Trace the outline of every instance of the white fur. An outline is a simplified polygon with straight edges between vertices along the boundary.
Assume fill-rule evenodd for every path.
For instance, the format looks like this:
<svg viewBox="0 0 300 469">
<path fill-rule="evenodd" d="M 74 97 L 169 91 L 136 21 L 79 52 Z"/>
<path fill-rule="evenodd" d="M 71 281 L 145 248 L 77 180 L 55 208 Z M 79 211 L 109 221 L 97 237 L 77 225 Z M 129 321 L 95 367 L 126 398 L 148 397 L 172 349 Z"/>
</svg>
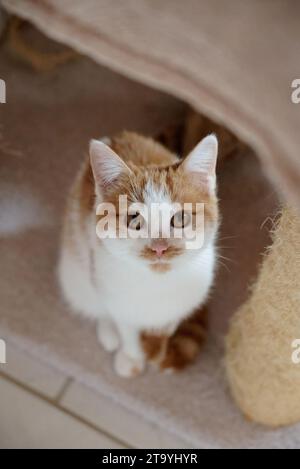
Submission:
<svg viewBox="0 0 300 469">
<path fill-rule="evenodd" d="M 216 178 L 215 174 L 217 158 L 218 148 L 218 143 L 217 139 L 214 134 L 211 134 L 201 140 L 185 159 L 184 166 L 186 171 L 194 173 L 199 173 L 203 175 L 207 178 L 208 184 L 211 191 L 214 191 L 216 187 Z"/>
<path fill-rule="evenodd" d="M 74 310 L 87 317 L 98 320 L 98 338 L 106 350 L 112 351 L 118 349 L 115 356 L 115 371 L 122 376 L 131 376 L 143 370 L 145 363 L 143 352 L 140 343 L 140 333 L 145 330 L 150 331 L 158 330 L 171 334 L 180 322 L 205 302 L 213 281 L 215 261 L 215 250 L 214 246 L 216 227 L 208 232 L 209 239 L 200 250 L 187 250 L 182 254 L 171 260 L 171 269 L 165 273 L 153 271 L 149 265 L 149 261 L 140 257 L 141 250 L 150 243 L 148 239 L 108 239 L 100 240 L 96 235 L 93 219 L 87 219 L 84 232 L 77 219 L 78 202 L 75 198 L 70 208 L 68 223 L 72 222 L 74 246 L 64 242 L 62 248 L 59 270 L 60 281 L 66 298 Z M 145 193 L 147 204 L 154 202 L 170 203 L 169 195 L 155 189 L 148 183 Z M 163 259 L 156 262 L 165 262 Z"/>
<path fill-rule="evenodd" d="M 120 258 L 114 256 L 102 245 L 95 235 L 93 242 L 94 246 L 98 245 L 95 254 L 96 283 L 94 285 L 90 274 L 89 263 L 89 257 L 86 245 L 86 240 L 78 239 L 79 257 L 75 255 L 65 247 L 62 252 L 60 267 L 60 279 L 65 295 L 74 310 L 86 316 L 100 321 L 99 330 L 104 327 L 102 334 L 98 332 L 98 337 L 106 350 L 115 350 L 120 343 L 113 331 L 114 324 L 118 329 L 122 344 L 123 355 L 132 357 L 133 364 L 130 369 L 141 371 L 143 362 L 138 342 L 141 330 L 174 330 L 176 326 L 196 308 L 206 300 L 213 278 L 215 259 L 214 247 L 211 243 L 204 249 L 200 251 L 189 251 L 183 260 L 174 260 L 174 267 L 171 271 L 164 273 L 153 272 L 143 260 L 139 259 L 127 263 Z M 129 370 L 121 372 L 120 365 L 123 361 L 128 367 L 128 360 L 122 359 L 119 353 L 116 357 L 115 370 L 122 376 L 131 374 Z M 107 326 L 107 319 L 112 320 L 112 326 Z M 187 257 L 191 257 L 189 263 Z"/>
<path fill-rule="evenodd" d="M 105 143 L 105 139 L 100 140 L 102 141 L 92 139 L 90 143 L 90 150 L 91 162 L 95 179 L 99 182 L 101 178 L 101 184 L 107 185 L 111 183 L 124 171 L 131 172 L 127 166 L 115 152 Z"/>
</svg>

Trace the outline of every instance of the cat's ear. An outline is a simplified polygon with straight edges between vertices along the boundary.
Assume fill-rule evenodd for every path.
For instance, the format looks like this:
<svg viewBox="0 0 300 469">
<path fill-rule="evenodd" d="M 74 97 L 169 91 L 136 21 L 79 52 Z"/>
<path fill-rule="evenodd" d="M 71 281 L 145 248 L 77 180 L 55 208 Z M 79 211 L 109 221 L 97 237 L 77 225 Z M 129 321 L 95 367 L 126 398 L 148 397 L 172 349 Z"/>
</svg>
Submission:
<svg viewBox="0 0 300 469">
<path fill-rule="evenodd" d="M 216 182 L 216 166 L 218 150 L 218 142 L 216 136 L 212 134 L 206 137 L 199 142 L 196 146 L 185 158 L 181 166 L 185 172 L 186 172 L 199 177 L 199 181 L 208 185 L 209 190 L 215 190 Z"/>
<path fill-rule="evenodd" d="M 122 174 L 131 174 L 131 170 L 115 152 L 107 145 L 103 142 L 98 140 L 92 139 L 90 143 L 89 149 L 91 165 L 93 172 L 94 178 L 97 185 L 102 188 L 105 188 L 110 185 Z"/>
</svg>

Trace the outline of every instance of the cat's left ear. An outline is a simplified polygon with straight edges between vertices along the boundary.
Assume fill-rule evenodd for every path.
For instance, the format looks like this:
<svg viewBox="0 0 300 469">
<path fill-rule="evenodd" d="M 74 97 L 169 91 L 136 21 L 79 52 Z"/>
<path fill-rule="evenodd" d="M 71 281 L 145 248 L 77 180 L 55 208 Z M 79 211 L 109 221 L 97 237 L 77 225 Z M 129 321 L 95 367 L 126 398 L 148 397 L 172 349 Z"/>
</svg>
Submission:
<svg viewBox="0 0 300 469">
<path fill-rule="evenodd" d="M 218 142 L 216 136 L 212 134 L 206 137 L 199 142 L 196 146 L 185 158 L 181 166 L 186 173 L 190 173 L 191 175 L 198 176 L 199 180 L 202 184 L 207 184 L 207 186 L 210 191 L 214 191 L 216 187 L 216 166 L 218 150 Z"/>
<path fill-rule="evenodd" d="M 131 175 L 131 170 L 125 163 L 111 148 L 102 141 L 92 139 L 90 142 L 90 159 L 94 177 L 96 183 L 100 188 L 105 189 L 116 181 L 121 174 Z"/>
</svg>

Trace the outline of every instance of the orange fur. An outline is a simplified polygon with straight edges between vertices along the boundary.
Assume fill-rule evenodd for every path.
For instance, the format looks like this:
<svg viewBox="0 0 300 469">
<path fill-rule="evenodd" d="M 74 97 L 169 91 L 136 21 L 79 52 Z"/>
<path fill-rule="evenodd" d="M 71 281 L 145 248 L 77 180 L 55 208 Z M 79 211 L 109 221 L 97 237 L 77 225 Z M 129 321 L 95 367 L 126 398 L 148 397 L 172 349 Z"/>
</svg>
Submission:
<svg viewBox="0 0 300 469">
<path fill-rule="evenodd" d="M 164 189 L 169 194 L 172 202 L 193 203 L 193 215 L 195 215 L 196 203 L 203 202 L 206 220 L 213 222 L 218 219 L 218 210 L 216 196 L 210 194 L 205 186 L 200 184 L 197 180 L 186 174 L 180 165 L 180 160 L 160 144 L 152 140 L 130 132 L 123 132 L 111 140 L 110 147 L 119 155 L 132 171 L 132 175 L 121 174 L 117 181 L 111 186 L 103 189 L 104 201 L 115 204 L 117 215 L 119 206 L 119 195 L 127 195 L 129 202 L 143 202 L 145 184 L 151 181 L 153 185 Z M 158 362 L 160 369 L 169 369 L 180 370 L 194 361 L 205 339 L 205 315 L 203 310 L 182 322 L 174 334 L 170 337 L 163 333 L 157 334 L 145 332 L 140 336 L 146 354 L 149 360 Z M 80 177 L 74 187 L 71 196 L 79 199 L 79 215 L 82 222 L 95 210 L 95 185 L 89 160 L 87 160 Z M 163 258 L 169 260 L 180 254 L 183 249 L 170 245 Z M 168 271 L 171 265 L 167 262 L 161 263 L 153 262 L 149 268 L 162 273 Z M 140 256 L 150 261 L 155 257 L 151 249 L 145 248 Z M 98 220 L 95 215 L 95 225 Z"/>
<path fill-rule="evenodd" d="M 132 176 L 122 175 L 113 187 L 107 188 L 104 192 L 104 197 L 107 202 L 112 202 L 118 210 L 118 202 L 120 194 L 128 196 L 128 200 L 134 202 L 143 202 L 143 189 L 148 181 L 152 181 L 154 186 L 161 187 L 165 189 L 170 195 L 173 202 L 189 203 L 195 204 L 201 202 L 205 204 L 205 214 L 210 221 L 218 217 L 217 202 L 216 198 L 207 192 L 204 186 L 199 185 L 198 181 L 185 174 L 180 165 L 180 160 L 160 144 L 151 139 L 139 135 L 132 132 L 123 132 L 112 139 L 110 146 L 126 163 L 133 172 Z M 87 160 L 75 196 L 79 197 L 81 214 L 83 218 L 90 213 L 93 208 L 94 197 L 95 193 L 93 177 L 89 161 Z"/>
<path fill-rule="evenodd" d="M 160 144 L 151 139 L 139 135 L 132 132 L 123 132 L 112 139 L 110 146 L 126 163 L 132 171 L 132 176 L 121 175 L 116 184 L 111 188 L 107 188 L 104 195 L 107 202 L 112 202 L 118 210 L 118 198 L 120 194 L 127 195 L 129 201 L 136 202 L 143 202 L 143 190 L 148 181 L 152 181 L 153 185 L 164 189 L 170 195 L 172 202 L 189 203 L 195 204 L 200 202 L 204 204 L 205 217 L 209 222 L 218 219 L 218 209 L 216 197 L 209 193 L 204 185 L 199 184 L 198 180 L 186 174 L 180 166 L 181 161 L 173 154 Z"/>
<path fill-rule="evenodd" d="M 173 335 L 169 337 L 161 333 L 142 333 L 141 338 L 143 348 L 148 360 L 156 363 L 161 370 L 170 369 L 174 371 L 179 371 L 183 369 L 194 362 L 199 352 L 205 341 L 207 322 L 206 323 L 207 311 L 203 308 L 181 323 Z"/>
</svg>

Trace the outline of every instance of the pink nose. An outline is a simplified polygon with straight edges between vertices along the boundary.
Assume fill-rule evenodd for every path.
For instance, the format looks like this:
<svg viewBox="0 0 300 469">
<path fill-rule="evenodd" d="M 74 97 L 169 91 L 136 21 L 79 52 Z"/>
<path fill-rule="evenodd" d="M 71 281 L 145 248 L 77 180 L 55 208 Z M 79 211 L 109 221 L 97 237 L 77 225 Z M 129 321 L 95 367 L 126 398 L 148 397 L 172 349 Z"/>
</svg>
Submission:
<svg viewBox="0 0 300 469">
<path fill-rule="evenodd" d="M 168 246 L 166 242 L 164 241 L 155 241 L 152 243 L 151 250 L 155 252 L 158 257 L 161 257 L 163 254 L 168 248 Z"/>
</svg>

